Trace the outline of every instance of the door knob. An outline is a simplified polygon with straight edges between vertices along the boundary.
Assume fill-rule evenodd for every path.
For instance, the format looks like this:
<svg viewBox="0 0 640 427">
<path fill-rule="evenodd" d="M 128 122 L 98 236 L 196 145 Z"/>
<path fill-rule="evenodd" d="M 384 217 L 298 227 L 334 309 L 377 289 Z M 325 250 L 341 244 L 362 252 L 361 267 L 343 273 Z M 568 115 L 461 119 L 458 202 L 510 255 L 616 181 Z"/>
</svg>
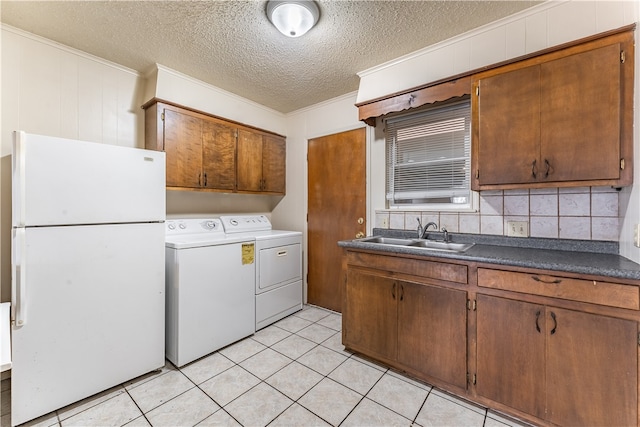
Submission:
<svg viewBox="0 0 640 427">
<path fill-rule="evenodd" d="M 359 232 L 357 233 L 356 234 L 356 238 L 361 238 L 365 237 L 365 234 L 363 232 Z"/>
<path fill-rule="evenodd" d="M 361 225 L 364 223 L 364 218 L 360 217 L 361 218 L 358 218 L 357 222 L 360 226 Z"/>
</svg>

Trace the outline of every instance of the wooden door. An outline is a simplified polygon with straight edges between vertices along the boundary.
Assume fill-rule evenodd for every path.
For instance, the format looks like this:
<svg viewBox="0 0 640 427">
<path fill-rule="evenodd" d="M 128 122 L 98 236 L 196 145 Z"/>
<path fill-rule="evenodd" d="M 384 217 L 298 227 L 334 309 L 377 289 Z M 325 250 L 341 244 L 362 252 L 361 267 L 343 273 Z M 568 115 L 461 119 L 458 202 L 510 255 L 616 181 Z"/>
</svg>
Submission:
<svg viewBox="0 0 640 427">
<path fill-rule="evenodd" d="M 557 425 L 628 426 L 637 424 L 638 420 L 637 390 L 638 382 L 638 324 L 634 321 L 611 318 L 605 316 L 549 307 L 547 311 L 547 407 L 548 421 Z"/>
<path fill-rule="evenodd" d="M 308 147 L 308 303 L 341 312 L 343 278 L 341 272 L 342 249 L 336 245 L 338 241 L 356 238 L 358 233 L 366 234 L 366 133 L 364 128 L 309 140 Z"/>
<path fill-rule="evenodd" d="M 200 188 L 203 179 L 202 172 L 202 120 L 194 116 L 167 108 L 164 112 L 164 150 L 166 154 L 166 187 L 172 187 Z"/>
<path fill-rule="evenodd" d="M 204 177 L 203 182 L 203 187 L 214 189 L 234 191 L 236 182 L 236 128 L 215 121 L 203 120 L 202 143 L 202 151 L 203 173 Z"/>
<path fill-rule="evenodd" d="M 466 389 L 467 333 L 467 310 L 466 306 L 467 294 L 463 291 L 406 282 L 399 282 L 398 325 L 398 361 L 419 371 L 448 383 Z"/>
<path fill-rule="evenodd" d="M 262 188 L 263 135 L 243 129 L 239 129 L 237 141 L 237 191 L 246 191 L 259 192 Z"/>
<path fill-rule="evenodd" d="M 269 136 L 265 135 L 263 141 L 263 162 L 262 166 L 263 184 L 263 191 L 274 193 L 279 193 L 284 194 L 286 189 L 286 142 L 284 138 L 273 136 Z"/>
<path fill-rule="evenodd" d="M 618 179 L 620 175 L 620 150 L 621 96 L 620 85 L 621 79 L 620 44 L 613 44 L 608 46 L 559 59 L 541 64 L 541 159 L 542 165 L 540 181 L 573 181 L 603 179 Z M 549 162 L 549 174 L 544 173 Z"/>
<path fill-rule="evenodd" d="M 354 268 L 348 271 L 348 284 L 346 291 L 343 325 L 343 343 L 350 348 L 364 352 L 369 355 L 389 360 L 395 360 L 397 355 L 397 301 L 399 294 L 398 284 L 395 280 Z"/>
<path fill-rule="evenodd" d="M 479 174 L 478 181 L 480 185 L 529 183 L 536 180 L 536 176 L 542 168 L 539 163 L 540 119 L 540 66 L 531 66 L 505 73 L 481 79 L 479 83 L 479 94 L 477 98 L 478 118 L 478 162 Z"/>
<path fill-rule="evenodd" d="M 476 390 L 479 395 L 543 419 L 545 418 L 545 318 L 544 307 L 539 305 L 490 296 L 477 295 L 477 369 Z"/>
</svg>

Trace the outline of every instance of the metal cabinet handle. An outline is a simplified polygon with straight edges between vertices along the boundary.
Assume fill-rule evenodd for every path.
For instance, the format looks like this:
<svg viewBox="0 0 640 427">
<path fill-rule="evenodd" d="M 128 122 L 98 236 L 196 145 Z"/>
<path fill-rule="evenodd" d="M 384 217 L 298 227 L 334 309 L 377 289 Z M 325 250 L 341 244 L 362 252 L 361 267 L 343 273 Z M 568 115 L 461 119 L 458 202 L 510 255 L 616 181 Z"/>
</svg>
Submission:
<svg viewBox="0 0 640 427">
<path fill-rule="evenodd" d="M 360 231 L 361 232 L 357 232 L 356 234 L 356 238 L 362 238 L 366 235 L 364 233 Z"/>
<path fill-rule="evenodd" d="M 537 160 L 534 159 L 533 163 L 532 161 L 532 177 L 535 179 L 537 179 Z"/>
<path fill-rule="evenodd" d="M 545 160 L 545 178 L 548 178 L 551 168 L 549 161 L 546 158 Z"/>
<path fill-rule="evenodd" d="M 552 329 L 550 334 L 552 335 L 556 333 L 558 325 L 558 324 L 555 313 L 553 312 L 550 313 L 550 314 L 554 322 L 554 326 Z"/>
<path fill-rule="evenodd" d="M 404 297 L 404 286 L 402 285 L 400 285 L 400 301 L 403 301 Z"/>
<path fill-rule="evenodd" d="M 531 276 L 533 280 L 538 282 L 550 284 L 558 284 L 562 282 L 562 280 L 561 279 L 545 280 L 541 278 L 538 276 Z"/>
<path fill-rule="evenodd" d="M 536 314 L 536 319 L 535 323 L 537 332 L 539 332 L 540 334 L 541 330 L 539 324 L 539 318 L 541 314 L 541 311 L 537 311 Z"/>
<path fill-rule="evenodd" d="M 396 284 L 394 281 L 392 288 L 392 297 L 395 301 L 396 297 Z"/>
<path fill-rule="evenodd" d="M 207 173 L 204 173 L 204 187 L 208 186 L 207 185 Z"/>
</svg>

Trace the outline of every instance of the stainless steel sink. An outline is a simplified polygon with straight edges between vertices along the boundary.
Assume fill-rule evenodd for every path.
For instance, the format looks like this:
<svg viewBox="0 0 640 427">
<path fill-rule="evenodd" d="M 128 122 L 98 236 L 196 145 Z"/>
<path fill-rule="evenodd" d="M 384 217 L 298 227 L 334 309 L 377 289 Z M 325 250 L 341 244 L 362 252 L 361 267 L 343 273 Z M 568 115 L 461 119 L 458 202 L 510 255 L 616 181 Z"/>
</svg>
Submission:
<svg viewBox="0 0 640 427">
<path fill-rule="evenodd" d="M 415 240 L 410 243 L 406 246 L 424 248 L 433 250 L 455 252 L 465 252 L 470 248 L 474 246 L 474 243 L 459 243 L 438 241 L 424 240 Z"/>
<path fill-rule="evenodd" d="M 371 243 L 383 245 L 401 246 L 415 248 L 438 251 L 451 252 L 464 252 L 475 245 L 472 243 L 460 243 L 437 241 L 422 239 L 406 239 L 377 236 L 367 237 L 368 238 L 355 239 L 354 241 L 365 243 Z"/>
<path fill-rule="evenodd" d="M 356 239 L 356 241 L 367 243 L 373 243 L 389 245 L 406 246 L 412 243 L 415 240 L 411 239 L 393 238 L 377 236 L 370 237 L 361 239 Z"/>
</svg>

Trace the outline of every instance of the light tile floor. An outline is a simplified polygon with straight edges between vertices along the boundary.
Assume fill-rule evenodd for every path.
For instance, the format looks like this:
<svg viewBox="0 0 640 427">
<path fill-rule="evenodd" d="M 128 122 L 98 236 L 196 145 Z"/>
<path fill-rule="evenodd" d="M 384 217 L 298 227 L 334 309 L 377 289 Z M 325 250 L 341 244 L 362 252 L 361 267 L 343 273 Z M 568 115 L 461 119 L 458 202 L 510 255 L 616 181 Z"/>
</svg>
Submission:
<svg viewBox="0 0 640 427">
<path fill-rule="evenodd" d="M 178 369 L 168 362 L 161 371 L 151 373 L 49 414 L 27 424 L 31 426 L 232 426 L 256 427 L 261 426 L 464 426 L 493 427 L 520 426 L 517 422 L 443 392 L 346 351 L 341 344 L 341 315 L 313 306 L 305 306 L 303 310 L 259 331 L 254 335 Z M 2 380 L 1 421 L 3 427 L 10 425 L 10 380 Z"/>
</svg>

